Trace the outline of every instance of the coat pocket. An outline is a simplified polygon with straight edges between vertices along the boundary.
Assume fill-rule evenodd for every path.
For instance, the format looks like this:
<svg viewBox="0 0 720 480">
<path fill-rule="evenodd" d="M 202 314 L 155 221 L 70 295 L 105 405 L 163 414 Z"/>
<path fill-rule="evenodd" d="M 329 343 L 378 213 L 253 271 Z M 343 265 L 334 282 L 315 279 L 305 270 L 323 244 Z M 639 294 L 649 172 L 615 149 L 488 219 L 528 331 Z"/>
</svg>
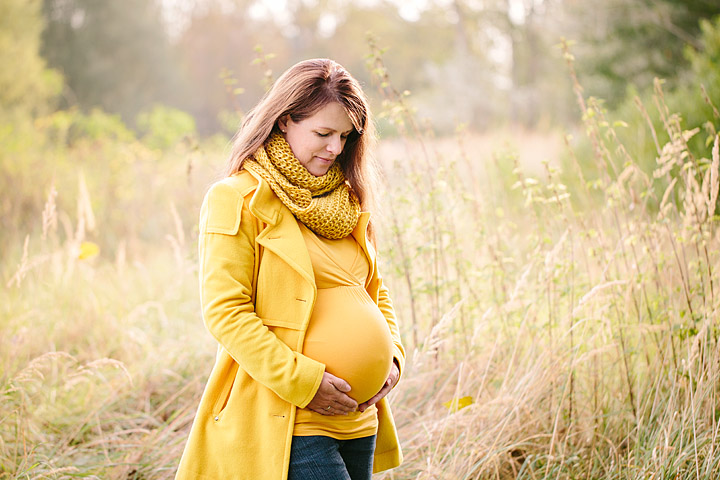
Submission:
<svg viewBox="0 0 720 480">
<path fill-rule="evenodd" d="M 212 414 L 214 420 L 219 421 L 228 404 L 229 399 L 234 385 L 239 367 L 237 363 L 233 362 L 224 377 L 224 381 L 219 393 L 213 405 Z"/>
<path fill-rule="evenodd" d="M 271 319 L 263 318 L 262 321 L 265 326 L 271 327 L 272 331 L 274 329 L 272 327 L 279 327 L 294 330 L 303 330 L 304 326 L 303 324 L 293 320 L 289 320 Z"/>
</svg>

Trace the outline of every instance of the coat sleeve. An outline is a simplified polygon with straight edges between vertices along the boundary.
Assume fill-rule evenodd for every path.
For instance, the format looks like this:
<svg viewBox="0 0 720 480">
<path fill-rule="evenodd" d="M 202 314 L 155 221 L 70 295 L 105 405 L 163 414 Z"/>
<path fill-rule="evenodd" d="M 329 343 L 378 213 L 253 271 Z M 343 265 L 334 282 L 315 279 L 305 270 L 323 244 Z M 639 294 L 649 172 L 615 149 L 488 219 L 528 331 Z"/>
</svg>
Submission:
<svg viewBox="0 0 720 480">
<path fill-rule="evenodd" d="M 404 369 L 405 361 L 405 351 L 402 344 L 397 321 L 392 303 L 387 286 L 383 282 L 382 277 L 378 274 L 378 282 L 379 286 L 378 295 L 378 306 L 380 310 L 385 318 L 389 328 L 393 342 L 393 358 L 396 360 L 401 376 Z M 375 269 L 377 272 L 377 265 Z"/>
<path fill-rule="evenodd" d="M 302 408 L 312 400 L 322 380 L 325 365 L 292 350 L 264 325 L 262 319 L 256 315 L 252 297 L 255 266 L 256 237 L 258 233 L 258 222 L 248 209 L 242 193 L 227 184 L 217 183 L 208 192 L 202 205 L 199 229 L 199 272 L 201 299 L 204 323 L 212 336 L 253 379 L 269 388 L 284 400 Z"/>
</svg>

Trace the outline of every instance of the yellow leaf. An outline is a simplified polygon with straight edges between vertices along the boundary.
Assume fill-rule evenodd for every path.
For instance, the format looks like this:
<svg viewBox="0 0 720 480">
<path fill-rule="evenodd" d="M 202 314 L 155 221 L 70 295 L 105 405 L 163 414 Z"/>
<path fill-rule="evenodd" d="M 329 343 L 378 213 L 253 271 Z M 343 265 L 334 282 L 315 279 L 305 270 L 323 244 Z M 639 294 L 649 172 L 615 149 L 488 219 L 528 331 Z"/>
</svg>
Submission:
<svg viewBox="0 0 720 480">
<path fill-rule="evenodd" d="M 455 412 L 470 405 L 474 403 L 472 396 L 466 396 L 459 398 L 455 398 L 442 404 L 452 412 Z"/>
<path fill-rule="evenodd" d="M 80 250 L 78 255 L 78 259 L 82 260 L 94 257 L 98 255 L 100 250 L 99 246 L 95 243 L 86 241 L 87 242 L 82 242 L 80 246 Z"/>
</svg>

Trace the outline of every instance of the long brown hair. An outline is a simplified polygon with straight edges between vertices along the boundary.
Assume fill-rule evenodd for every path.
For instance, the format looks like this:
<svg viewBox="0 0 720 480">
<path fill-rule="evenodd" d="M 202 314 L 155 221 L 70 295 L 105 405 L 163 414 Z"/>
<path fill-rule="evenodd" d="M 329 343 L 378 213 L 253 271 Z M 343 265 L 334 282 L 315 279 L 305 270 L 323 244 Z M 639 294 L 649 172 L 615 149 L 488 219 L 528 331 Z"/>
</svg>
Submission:
<svg viewBox="0 0 720 480">
<path fill-rule="evenodd" d="M 295 122 L 301 121 L 331 102 L 337 102 L 344 108 L 354 128 L 348 137 L 342 152 L 337 159 L 353 192 L 357 195 L 363 210 L 374 211 L 374 197 L 377 181 L 377 168 L 369 151 L 375 139 L 374 125 L 367 99 L 359 83 L 341 65 L 330 59 L 311 59 L 297 63 L 282 74 L 256 106 L 249 112 L 234 138 L 232 150 L 225 173 L 231 175 L 241 170 L 244 161 L 265 143 L 277 125 L 278 118 L 288 115 Z"/>
</svg>

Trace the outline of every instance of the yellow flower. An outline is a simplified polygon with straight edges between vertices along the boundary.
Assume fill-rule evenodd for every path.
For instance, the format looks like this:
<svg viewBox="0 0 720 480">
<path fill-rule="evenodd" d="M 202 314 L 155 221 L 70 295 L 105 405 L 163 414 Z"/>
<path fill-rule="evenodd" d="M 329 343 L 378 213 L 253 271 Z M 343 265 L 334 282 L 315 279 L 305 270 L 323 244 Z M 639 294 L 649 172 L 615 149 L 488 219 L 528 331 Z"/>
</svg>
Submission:
<svg viewBox="0 0 720 480">
<path fill-rule="evenodd" d="M 453 398 L 453 399 L 442 404 L 452 412 L 455 412 L 470 405 L 474 403 L 472 396 L 466 396 L 459 398 Z"/>
<path fill-rule="evenodd" d="M 100 250 L 99 246 L 93 242 L 86 241 L 81 243 L 79 252 L 78 259 L 82 260 L 94 257 L 98 255 Z"/>
</svg>

